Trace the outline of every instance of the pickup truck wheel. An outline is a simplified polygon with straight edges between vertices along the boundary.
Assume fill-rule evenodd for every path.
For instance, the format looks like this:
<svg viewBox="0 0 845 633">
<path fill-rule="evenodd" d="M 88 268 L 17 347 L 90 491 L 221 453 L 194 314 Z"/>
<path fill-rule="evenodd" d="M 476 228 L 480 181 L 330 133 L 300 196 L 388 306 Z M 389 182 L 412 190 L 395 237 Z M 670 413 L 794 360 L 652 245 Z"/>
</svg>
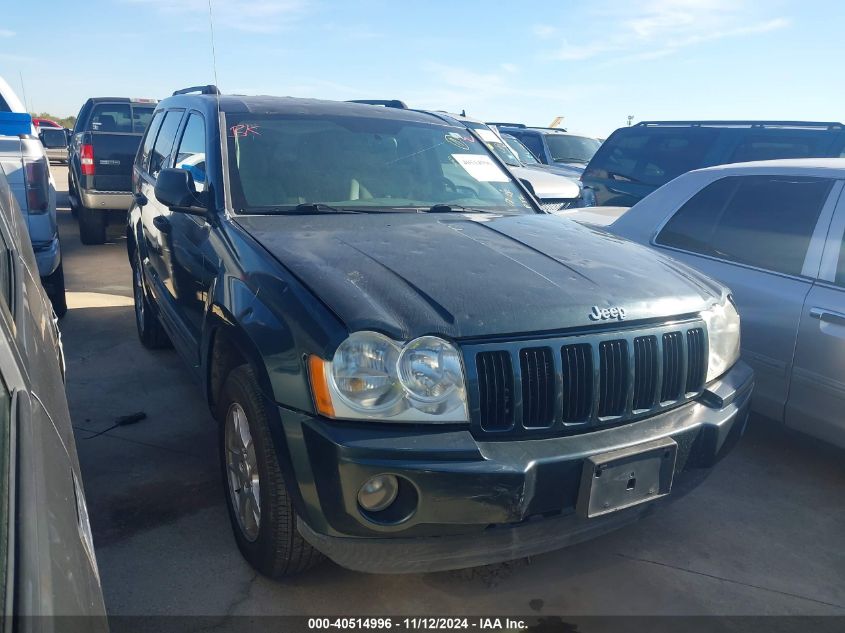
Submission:
<svg viewBox="0 0 845 633">
<path fill-rule="evenodd" d="M 159 321 L 155 306 L 149 300 L 143 283 L 140 256 L 136 248 L 136 255 L 132 266 L 134 307 L 138 336 L 143 346 L 149 349 L 163 349 L 171 346 L 170 339 Z"/>
<path fill-rule="evenodd" d="M 236 541 L 242 554 L 253 567 L 263 574 L 275 578 L 280 578 L 307 570 L 322 560 L 323 556 L 302 538 L 296 527 L 296 515 L 278 461 L 268 426 L 268 418 L 258 383 L 250 366 L 243 365 L 234 369 L 227 378 L 223 387 L 218 409 L 222 471 L 229 513 Z"/>
<path fill-rule="evenodd" d="M 66 314 L 67 310 L 66 294 L 63 270 L 63 264 L 61 261 L 56 270 L 48 276 L 42 279 L 42 283 L 51 302 L 54 311 L 57 317 L 61 318 Z"/>
<path fill-rule="evenodd" d="M 106 234 L 107 216 L 105 211 L 92 209 L 83 206 L 79 208 L 77 219 L 78 219 L 79 229 L 81 242 L 86 245 L 97 245 L 104 244 L 106 239 Z"/>
</svg>

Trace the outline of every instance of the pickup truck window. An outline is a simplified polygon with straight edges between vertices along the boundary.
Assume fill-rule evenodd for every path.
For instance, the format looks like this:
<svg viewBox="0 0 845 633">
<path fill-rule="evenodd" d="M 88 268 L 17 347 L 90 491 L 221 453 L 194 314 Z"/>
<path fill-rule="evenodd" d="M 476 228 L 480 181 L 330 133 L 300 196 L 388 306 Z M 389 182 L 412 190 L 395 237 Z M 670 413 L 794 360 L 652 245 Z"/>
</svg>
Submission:
<svg viewBox="0 0 845 633">
<path fill-rule="evenodd" d="M 171 153 L 182 116 L 183 111 L 168 111 L 166 114 L 155 142 L 150 160 L 150 175 L 155 179 L 162 168 L 168 167 L 170 164 Z"/>
<path fill-rule="evenodd" d="M 227 114 L 229 171 L 234 209 L 240 213 L 282 212 L 303 204 L 326 204 L 336 207 L 354 207 L 361 210 L 407 212 L 427 211 L 436 205 L 462 207 L 476 210 L 512 213 L 535 213 L 534 209 L 508 174 L 498 166 L 487 148 L 463 128 L 406 120 L 337 116 L 293 115 Z"/>
<path fill-rule="evenodd" d="M 153 115 L 154 109 L 153 107 L 132 106 L 133 129 L 133 133 L 143 133 L 146 129 Z"/>
<path fill-rule="evenodd" d="M 195 113 L 191 113 L 184 130 L 176 156 L 175 168 L 186 169 L 192 174 L 196 190 L 200 192 L 205 189 L 206 177 L 206 167 L 205 156 L 206 152 L 205 127 L 202 116 Z"/>
<path fill-rule="evenodd" d="M 830 179 L 806 177 L 749 176 L 723 178 L 707 186 L 676 212 L 657 237 L 657 243 L 725 260 L 749 265 L 768 270 L 797 276 L 801 274 L 810 240 L 833 183 Z"/>
<path fill-rule="evenodd" d="M 89 126 L 92 131 L 97 132 L 109 132 L 132 133 L 132 125 L 131 110 L 128 103 L 102 103 L 96 105 L 93 110 Z"/>
<path fill-rule="evenodd" d="M 141 149 L 138 154 L 138 161 L 137 165 L 140 170 L 148 173 L 150 160 L 150 156 L 157 134 L 162 122 L 164 115 L 164 111 L 158 111 L 154 116 L 145 135 Z"/>
</svg>

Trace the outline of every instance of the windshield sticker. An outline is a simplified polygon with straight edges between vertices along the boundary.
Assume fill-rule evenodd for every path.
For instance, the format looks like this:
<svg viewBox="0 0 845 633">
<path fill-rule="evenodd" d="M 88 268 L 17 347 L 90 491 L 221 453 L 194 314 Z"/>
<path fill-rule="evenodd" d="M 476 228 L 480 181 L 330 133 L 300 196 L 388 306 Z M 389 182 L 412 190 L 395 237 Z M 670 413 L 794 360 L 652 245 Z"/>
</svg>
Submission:
<svg viewBox="0 0 845 633">
<path fill-rule="evenodd" d="M 234 137 L 245 137 L 253 135 L 261 135 L 258 131 L 260 126 L 252 124 L 237 124 L 230 127 L 230 135 Z"/>
<path fill-rule="evenodd" d="M 479 138 L 486 143 L 500 143 L 501 141 L 497 135 L 491 130 L 487 129 L 476 129 L 475 131 Z"/>
<path fill-rule="evenodd" d="M 461 149 L 465 150 L 469 150 L 469 147 L 461 135 L 461 134 L 454 132 L 450 132 L 445 134 L 445 140 L 451 144 Z"/>
<path fill-rule="evenodd" d="M 509 182 L 509 177 L 493 162 L 489 156 L 478 154 L 452 154 L 452 158 L 460 165 L 475 179 L 480 182 Z"/>
</svg>

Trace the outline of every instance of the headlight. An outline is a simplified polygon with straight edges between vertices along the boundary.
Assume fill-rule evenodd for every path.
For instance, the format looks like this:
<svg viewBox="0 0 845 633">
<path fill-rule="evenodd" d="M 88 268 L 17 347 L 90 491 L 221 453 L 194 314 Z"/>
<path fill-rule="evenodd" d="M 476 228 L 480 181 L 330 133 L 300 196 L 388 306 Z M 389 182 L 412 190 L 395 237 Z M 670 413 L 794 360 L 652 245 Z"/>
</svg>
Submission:
<svg viewBox="0 0 845 633">
<path fill-rule="evenodd" d="M 381 334 L 373 332 L 357 332 L 350 335 L 338 348 L 330 362 L 312 356 L 309 361 L 311 383 L 317 408 L 323 415 L 341 419 L 379 419 L 389 421 L 427 422 L 464 422 L 468 419 L 462 362 L 458 350 L 448 341 L 432 336 L 424 336 L 403 345 Z"/>
<path fill-rule="evenodd" d="M 591 187 L 581 186 L 581 193 L 580 197 L 576 206 L 581 208 L 592 207 L 596 206 L 597 199 L 596 198 L 595 192 Z"/>
<path fill-rule="evenodd" d="M 732 301 L 729 297 L 723 304 L 718 304 L 703 312 L 702 316 L 707 326 L 709 342 L 709 356 L 706 382 L 716 379 L 727 371 L 738 360 L 740 353 L 740 318 Z"/>
</svg>

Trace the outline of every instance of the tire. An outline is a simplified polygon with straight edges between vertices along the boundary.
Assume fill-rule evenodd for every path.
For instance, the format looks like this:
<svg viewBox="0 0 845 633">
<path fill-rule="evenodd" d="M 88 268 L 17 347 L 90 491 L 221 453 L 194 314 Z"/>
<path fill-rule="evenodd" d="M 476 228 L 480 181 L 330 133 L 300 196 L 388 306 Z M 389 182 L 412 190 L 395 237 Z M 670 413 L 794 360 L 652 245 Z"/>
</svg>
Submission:
<svg viewBox="0 0 845 633">
<path fill-rule="evenodd" d="M 51 302 L 54 311 L 57 317 L 61 318 L 66 314 L 67 310 L 66 294 L 63 270 L 63 262 L 60 262 L 56 270 L 48 276 L 42 279 L 42 283 Z"/>
<path fill-rule="evenodd" d="M 250 365 L 243 365 L 232 370 L 225 381 L 219 400 L 217 417 L 220 423 L 220 457 L 227 506 L 236 542 L 244 558 L 263 575 L 278 579 L 306 571 L 323 560 L 323 556 L 301 537 L 296 527 L 296 514 L 282 474 L 269 430 L 267 413 L 257 380 Z M 236 421 L 239 414 L 244 414 L 239 425 L 247 427 L 250 440 L 245 443 Z M 240 519 L 237 498 L 249 500 L 242 504 L 251 520 Z M 255 488 L 258 488 L 258 519 L 255 520 Z M 242 452 L 232 450 L 233 446 L 240 448 L 247 446 Z M 235 464 L 244 466 L 245 470 L 239 470 Z M 241 493 L 235 492 L 239 484 Z M 249 486 L 242 482 L 253 482 Z"/>
<path fill-rule="evenodd" d="M 71 213 L 73 218 L 78 218 L 79 212 L 79 208 L 73 201 L 76 195 L 74 192 L 73 181 L 69 172 L 67 180 L 68 182 L 68 201 Z M 68 165 L 69 168 L 69 162 Z"/>
<path fill-rule="evenodd" d="M 143 283 L 140 255 L 136 248 L 135 258 L 132 267 L 134 307 L 136 325 L 139 339 L 142 345 L 149 349 L 162 349 L 171 347 L 171 342 L 159 320 L 156 305 L 149 299 Z"/>
<path fill-rule="evenodd" d="M 77 217 L 79 226 L 80 238 L 81 242 L 86 245 L 100 245 L 105 243 L 106 237 L 107 215 L 105 211 L 91 209 L 83 206 L 79 208 Z"/>
</svg>

